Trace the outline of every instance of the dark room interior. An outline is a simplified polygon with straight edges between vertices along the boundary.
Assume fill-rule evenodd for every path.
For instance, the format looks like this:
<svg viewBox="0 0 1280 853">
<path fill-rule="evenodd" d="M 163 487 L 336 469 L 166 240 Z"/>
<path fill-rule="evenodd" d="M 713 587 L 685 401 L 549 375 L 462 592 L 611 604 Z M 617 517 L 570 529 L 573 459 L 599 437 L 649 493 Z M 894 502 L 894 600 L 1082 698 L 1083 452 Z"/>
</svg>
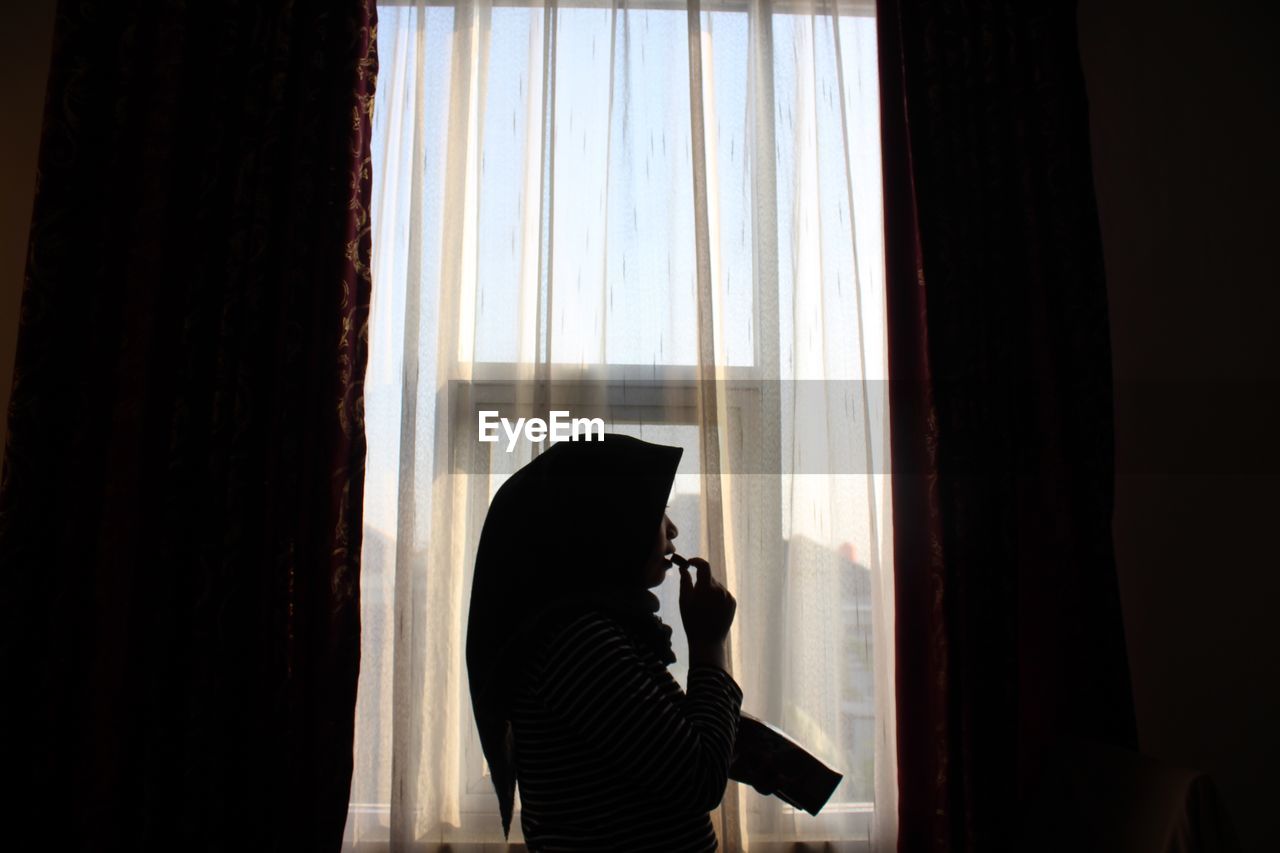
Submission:
<svg viewBox="0 0 1280 853">
<path fill-rule="evenodd" d="M 1138 750 L 1154 772 L 1185 770 L 1208 774 L 1241 851 L 1277 850 L 1272 819 L 1280 793 L 1280 689 L 1280 644 L 1275 635 L 1280 587 L 1276 518 L 1280 516 L 1280 456 L 1274 436 L 1280 380 L 1280 281 L 1272 241 L 1280 220 L 1280 60 L 1273 41 L 1280 18 L 1273 5 L 1242 0 L 1202 3 L 1142 0 L 1080 0 L 1075 6 L 1109 318 L 1114 419 L 1114 557 Z M 37 166 L 57 5 L 53 0 L 33 0 L 3 6 L 5 115 L 1 164 L 4 192 L 0 222 L 0 411 L 9 411 Z M 1035 850 L 1035 846 L 986 846 L 961 832 L 933 846 L 911 843 L 910 851 Z M 4 703 L 22 704 L 25 687 L 10 680 Z M 328 845 L 301 843 L 298 849 L 338 849 L 333 831 Z M 63 849 L 50 829 L 49 846 L 13 849 Z M 6 741 L 21 741 L 23 732 L 7 731 Z M 243 849 L 260 849 L 248 838 Z"/>
</svg>

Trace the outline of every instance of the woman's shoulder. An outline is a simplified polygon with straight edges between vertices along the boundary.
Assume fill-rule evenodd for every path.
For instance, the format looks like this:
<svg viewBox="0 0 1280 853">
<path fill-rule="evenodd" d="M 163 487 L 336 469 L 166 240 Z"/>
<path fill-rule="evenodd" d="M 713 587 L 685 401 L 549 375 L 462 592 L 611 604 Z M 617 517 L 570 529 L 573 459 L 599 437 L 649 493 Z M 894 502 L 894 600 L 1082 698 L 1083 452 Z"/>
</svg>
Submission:
<svg viewBox="0 0 1280 853">
<path fill-rule="evenodd" d="M 617 616 L 602 608 L 589 606 L 554 614 L 546 620 L 537 649 L 533 650 L 529 672 L 535 683 L 561 675 L 567 669 L 575 669 L 585 665 L 599 667 L 607 665 L 611 667 L 633 666 L 640 662 L 642 653 L 634 637 Z"/>
<path fill-rule="evenodd" d="M 543 648 L 544 655 L 569 654 L 592 654 L 616 645 L 633 645 L 633 640 L 620 618 L 601 607 L 585 606 L 557 614 L 548 621 Z"/>
<path fill-rule="evenodd" d="M 564 615 L 547 635 L 540 651 L 535 653 L 520 693 L 520 704 L 526 713 L 543 714 L 549 705 L 562 704 L 566 696 L 590 697 L 589 703 L 597 702 L 606 696 L 627 696 L 629 701 L 651 700 L 663 696 L 679 704 L 683 699 L 682 687 L 672 678 L 663 662 L 630 630 L 623 618 L 606 610 L 593 608 Z"/>
</svg>

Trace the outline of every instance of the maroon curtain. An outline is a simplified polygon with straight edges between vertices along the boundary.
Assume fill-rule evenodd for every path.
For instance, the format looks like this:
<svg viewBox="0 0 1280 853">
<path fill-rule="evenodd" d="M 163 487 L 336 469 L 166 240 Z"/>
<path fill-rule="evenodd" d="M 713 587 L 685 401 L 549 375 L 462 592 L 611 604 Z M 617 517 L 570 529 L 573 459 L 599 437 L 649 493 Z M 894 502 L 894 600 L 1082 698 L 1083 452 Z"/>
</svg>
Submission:
<svg viewBox="0 0 1280 853">
<path fill-rule="evenodd" d="M 32 225 L 0 504 L 6 774 L 20 794 L 9 806 L 9 826 L 33 830 L 52 849 L 337 849 L 348 799 L 359 646 L 359 565 L 364 449 L 362 398 L 369 292 L 369 134 L 376 65 L 373 0 L 302 4 L 278 0 L 137 2 L 77 0 L 59 4 Z"/>
<path fill-rule="evenodd" d="M 1111 538 L 1113 482 L 1110 354 L 1107 309 L 1073 2 L 878 0 L 879 21 L 894 487 L 901 852 L 1015 850 L 1019 818 L 1041 775 L 1046 755 L 1074 736 L 1133 745 L 1134 724 Z"/>
</svg>

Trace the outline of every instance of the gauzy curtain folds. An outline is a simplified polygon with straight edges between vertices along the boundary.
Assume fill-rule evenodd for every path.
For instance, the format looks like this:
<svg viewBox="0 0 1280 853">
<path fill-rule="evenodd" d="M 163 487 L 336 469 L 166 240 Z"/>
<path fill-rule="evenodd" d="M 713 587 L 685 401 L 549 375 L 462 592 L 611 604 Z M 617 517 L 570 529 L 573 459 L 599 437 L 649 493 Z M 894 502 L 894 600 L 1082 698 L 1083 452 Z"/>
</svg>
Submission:
<svg viewBox="0 0 1280 853">
<path fill-rule="evenodd" d="M 30 241 L 0 509 L 0 562 L 4 568 L 5 764 L 19 798 L 10 801 L 10 828 L 58 849 L 336 849 L 346 817 L 359 646 L 358 568 L 365 450 L 361 407 L 369 291 L 369 134 L 376 67 L 374 4 L 360 0 L 324 4 L 175 2 L 66 2 L 59 6 Z"/>
<path fill-rule="evenodd" d="M 1090 161 L 1086 106 L 1076 43 L 1074 3 L 992 3 L 880 0 L 878 6 L 883 115 L 886 250 L 894 480 L 901 851 L 991 851 L 1015 849 L 1019 816 L 1038 783 L 1045 757 L 1074 736 L 1132 746 L 1134 725 L 1111 540 L 1112 476 L 1111 376 L 1106 297 Z"/>
<path fill-rule="evenodd" d="M 512 455 L 460 432 L 449 407 L 463 385 L 515 402 L 583 380 L 592 406 L 620 387 L 657 389 L 641 413 L 604 408 L 608 429 L 686 447 L 670 508 L 683 552 L 706 556 L 740 601 L 730 644 L 733 672 L 746 694 L 745 709 L 786 729 L 847 777 L 826 812 L 816 819 L 732 782 L 714 818 L 724 850 L 827 841 L 878 851 L 894 850 L 896 814 L 892 550 L 889 500 L 875 20 L 868 5 L 798 2 L 781 9 L 754 1 L 732 5 L 407 3 L 383 4 L 378 32 L 381 67 L 374 130 L 374 279 L 366 414 L 369 442 L 362 591 L 364 632 L 351 810 L 345 838 L 350 850 L 502 843 L 501 824 L 471 718 L 463 651 L 470 576 L 481 524 L 493 491 L 534 452 L 523 440 Z M 658 590 L 679 657 L 685 653 L 674 575 Z M 556 548 L 576 560 L 572 519 L 530 548 Z"/>
</svg>

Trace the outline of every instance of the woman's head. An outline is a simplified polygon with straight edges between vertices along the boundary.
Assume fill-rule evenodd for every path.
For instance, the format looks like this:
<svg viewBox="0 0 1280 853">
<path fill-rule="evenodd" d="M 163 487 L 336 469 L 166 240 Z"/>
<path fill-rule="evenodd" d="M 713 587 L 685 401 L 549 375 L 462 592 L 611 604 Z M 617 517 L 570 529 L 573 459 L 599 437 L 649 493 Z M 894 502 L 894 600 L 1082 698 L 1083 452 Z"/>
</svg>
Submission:
<svg viewBox="0 0 1280 853">
<path fill-rule="evenodd" d="M 493 498 L 483 526 L 474 570 L 468 633 L 468 656 L 487 654 L 507 642 L 546 611 L 563 603 L 639 593 L 662 582 L 677 530 L 664 515 L 682 448 L 655 444 L 620 434 L 606 434 L 603 441 L 558 442 L 510 477 Z"/>
<path fill-rule="evenodd" d="M 525 564 L 535 571 L 524 579 L 548 593 L 563 587 L 575 595 L 589 589 L 650 588 L 677 531 L 665 518 L 665 507 L 683 449 L 649 443 L 621 434 L 606 434 L 603 441 L 556 443 L 510 479 L 497 493 L 482 531 L 481 550 L 486 549 L 486 540 L 521 541 L 535 552 Z M 477 572 L 481 571 L 483 554 L 477 554 Z"/>
</svg>

